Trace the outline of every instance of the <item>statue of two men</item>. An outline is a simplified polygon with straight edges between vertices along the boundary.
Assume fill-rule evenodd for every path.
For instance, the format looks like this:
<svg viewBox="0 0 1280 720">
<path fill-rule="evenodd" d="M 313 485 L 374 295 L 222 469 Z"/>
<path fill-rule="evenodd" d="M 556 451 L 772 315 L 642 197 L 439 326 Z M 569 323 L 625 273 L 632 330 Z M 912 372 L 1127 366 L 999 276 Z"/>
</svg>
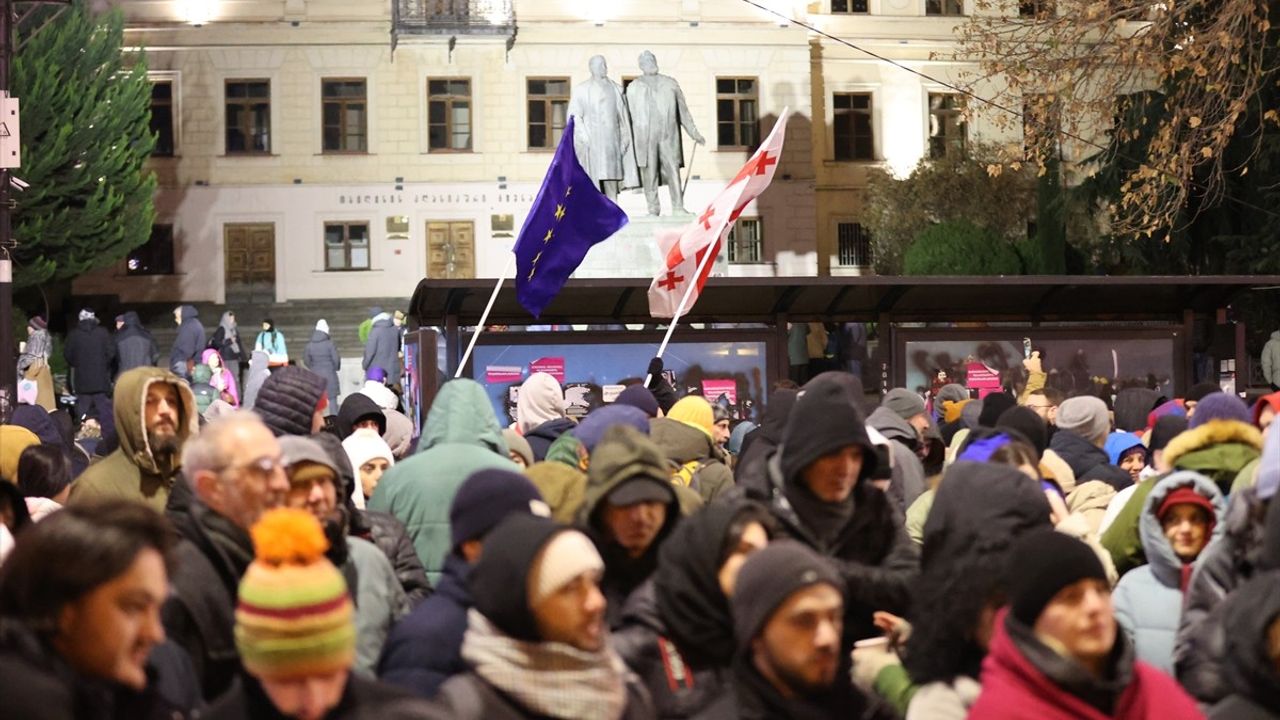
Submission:
<svg viewBox="0 0 1280 720">
<path fill-rule="evenodd" d="M 585 171 L 609 198 L 616 198 L 619 189 L 643 188 L 651 216 L 660 215 L 659 185 L 668 185 L 674 214 L 685 214 L 680 170 L 684 165 L 681 127 L 698 145 L 706 142 L 696 128 L 679 83 L 671 77 L 659 74 L 656 58 L 647 50 L 638 59 L 643 75 L 631 81 L 624 94 L 620 85 L 607 77 L 607 66 L 602 55 L 590 59 L 591 79 L 575 87 L 569 110 L 570 115 L 578 118 L 575 136 L 575 151 Z"/>
</svg>

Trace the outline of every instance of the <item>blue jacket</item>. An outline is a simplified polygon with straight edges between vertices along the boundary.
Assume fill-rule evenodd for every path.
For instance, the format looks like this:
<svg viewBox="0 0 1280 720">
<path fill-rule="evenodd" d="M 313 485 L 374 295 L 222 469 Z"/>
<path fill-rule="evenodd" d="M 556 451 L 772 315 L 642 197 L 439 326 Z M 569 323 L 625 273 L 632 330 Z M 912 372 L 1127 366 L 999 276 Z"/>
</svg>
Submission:
<svg viewBox="0 0 1280 720">
<path fill-rule="evenodd" d="M 396 625 L 386 640 L 378 668 L 378 676 L 383 681 L 411 691 L 425 698 L 433 698 L 442 684 L 454 675 L 466 672 L 468 668 L 461 656 L 461 648 L 468 623 L 467 614 L 472 602 L 465 583 L 470 567 L 460 555 L 452 553 L 445 558 L 442 576 L 435 592 Z"/>
</svg>

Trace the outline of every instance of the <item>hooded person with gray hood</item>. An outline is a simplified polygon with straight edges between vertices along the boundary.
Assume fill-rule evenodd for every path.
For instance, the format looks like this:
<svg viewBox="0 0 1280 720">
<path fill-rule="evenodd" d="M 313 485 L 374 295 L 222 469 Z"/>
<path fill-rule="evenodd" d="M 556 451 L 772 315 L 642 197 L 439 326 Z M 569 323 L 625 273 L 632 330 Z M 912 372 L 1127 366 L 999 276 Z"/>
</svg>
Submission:
<svg viewBox="0 0 1280 720">
<path fill-rule="evenodd" d="M 160 358 L 158 347 L 153 336 L 143 325 L 137 313 L 129 310 L 120 317 L 120 325 L 114 337 L 117 360 L 117 377 L 127 371 L 138 367 L 157 366 Z"/>
<path fill-rule="evenodd" d="M 305 347 L 303 360 L 306 367 L 324 379 L 326 384 L 326 394 L 328 398 L 329 414 L 338 412 L 339 373 L 341 360 L 335 345 L 329 334 L 329 326 L 326 320 L 320 319 L 316 324 L 312 337 Z"/>
<path fill-rule="evenodd" d="M 169 357 L 169 367 L 172 372 L 184 378 L 189 378 L 191 369 L 200 362 L 200 355 L 206 347 L 206 330 L 199 320 L 197 309 L 191 305 L 183 305 L 174 309 L 174 317 L 178 330 Z"/>
<path fill-rule="evenodd" d="M 878 459 L 855 399 L 838 377 L 811 381 L 799 394 L 777 452 L 768 461 L 770 487 L 769 508 L 779 524 L 779 536 L 795 538 L 831 560 L 845 584 L 846 598 L 842 650 L 848 653 L 854 641 L 879 635 L 871 619 L 874 611 L 885 611 L 904 616 L 909 604 L 909 589 L 917 574 L 919 555 L 889 497 L 867 480 L 876 470 Z"/>
<path fill-rule="evenodd" d="M 394 325 L 392 318 L 388 313 L 381 312 L 374 316 L 364 351 L 362 367 L 366 372 L 373 367 L 381 367 L 387 374 L 386 382 L 390 385 L 399 385 L 401 372 L 401 364 L 399 359 L 400 341 L 399 329 Z"/>
<path fill-rule="evenodd" d="M 905 389 L 897 388 L 886 394 L 880 406 L 867 418 L 866 424 L 893 442 L 889 445 L 892 456 L 892 476 L 888 492 L 900 514 L 904 513 L 926 489 L 926 476 L 918 451 L 924 440 L 922 429 L 930 427 L 924 401 L 917 394 Z"/>
</svg>

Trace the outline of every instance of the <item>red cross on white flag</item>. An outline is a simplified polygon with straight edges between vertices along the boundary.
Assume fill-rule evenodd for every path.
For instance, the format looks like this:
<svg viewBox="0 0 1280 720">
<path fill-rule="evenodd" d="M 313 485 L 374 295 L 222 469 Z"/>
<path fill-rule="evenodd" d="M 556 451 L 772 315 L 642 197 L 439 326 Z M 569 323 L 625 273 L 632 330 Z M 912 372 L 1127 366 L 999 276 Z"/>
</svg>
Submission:
<svg viewBox="0 0 1280 720">
<path fill-rule="evenodd" d="M 782 150 L 789 110 L 784 109 L 766 140 L 715 199 L 686 227 L 657 232 L 657 240 L 660 253 L 665 259 L 665 266 L 656 274 L 648 292 L 651 317 L 670 318 L 684 314 L 695 303 L 710 273 L 727 235 L 746 206 L 762 194 L 772 181 Z M 696 277 L 697 282 L 684 308 L 679 305 Z M 709 252 L 711 257 L 704 260 Z"/>
</svg>

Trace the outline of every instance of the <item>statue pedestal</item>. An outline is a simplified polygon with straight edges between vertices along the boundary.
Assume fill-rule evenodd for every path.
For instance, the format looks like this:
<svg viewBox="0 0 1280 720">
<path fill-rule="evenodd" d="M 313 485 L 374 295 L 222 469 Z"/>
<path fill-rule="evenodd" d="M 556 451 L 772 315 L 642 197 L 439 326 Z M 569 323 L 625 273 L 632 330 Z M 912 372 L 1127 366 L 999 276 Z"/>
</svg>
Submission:
<svg viewBox="0 0 1280 720">
<path fill-rule="evenodd" d="M 692 216 L 665 216 L 631 215 L 630 223 L 611 237 L 591 248 L 584 260 L 572 277 L 577 278 L 653 278 L 664 264 L 664 260 L 659 253 L 655 234 L 660 230 L 680 228 L 692 221 Z M 727 252 L 723 249 L 713 264 L 712 276 L 724 276 L 728 274 Z"/>
</svg>

